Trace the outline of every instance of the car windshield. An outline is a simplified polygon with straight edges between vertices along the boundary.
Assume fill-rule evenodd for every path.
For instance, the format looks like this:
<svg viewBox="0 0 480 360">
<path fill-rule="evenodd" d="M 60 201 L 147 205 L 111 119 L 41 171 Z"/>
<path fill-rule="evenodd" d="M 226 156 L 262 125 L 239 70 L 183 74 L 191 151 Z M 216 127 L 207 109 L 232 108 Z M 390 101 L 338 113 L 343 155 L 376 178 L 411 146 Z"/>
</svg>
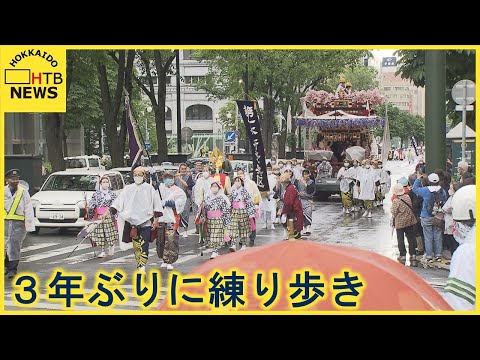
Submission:
<svg viewBox="0 0 480 360">
<path fill-rule="evenodd" d="M 48 178 L 45 184 L 42 189 L 42 191 L 95 191 L 98 183 L 99 177 L 98 175 L 91 175 L 79 174 L 77 175 L 53 175 Z"/>
<path fill-rule="evenodd" d="M 131 171 L 120 171 L 122 175 L 124 181 L 126 185 L 134 183 L 133 176 Z"/>
<path fill-rule="evenodd" d="M 69 159 L 65 160 L 66 169 L 79 168 L 83 168 L 87 167 L 85 159 Z"/>
<path fill-rule="evenodd" d="M 94 158 L 90 159 L 89 158 L 89 163 L 90 167 L 96 167 L 96 168 L 100 167 L 100 164 L 98 159 Z"/>
</svg>

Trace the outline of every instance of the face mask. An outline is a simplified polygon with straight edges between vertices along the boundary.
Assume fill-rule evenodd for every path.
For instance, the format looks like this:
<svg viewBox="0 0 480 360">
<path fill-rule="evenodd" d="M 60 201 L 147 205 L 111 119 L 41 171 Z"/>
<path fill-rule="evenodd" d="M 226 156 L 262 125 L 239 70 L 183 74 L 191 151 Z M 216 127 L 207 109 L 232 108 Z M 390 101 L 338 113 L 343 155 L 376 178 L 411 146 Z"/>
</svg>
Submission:
<svg viewBox="0 0 480 360">
<path fill-rule="evenodd" d="M 291 165 L 286 165 L 285 168 L 287 169 L 291 169 Z"/>
<path fill-rule="evenodd" d="M 449 188 L 448 193 L 451 197 L 452 196 L 454 195 L 454 191 L 450 189 Z"/>
<path fill-rule="evenodd" d="M 382 165 L 378 165 L 378 169 L 382 169 Z"/>
<path fill-rule="evenodd" d="M 169 178 L 165 179 L 164 182 L 165 186 L 167 186 L 168 187 L 173 185 L 174 184 L 174 180 Z"/>
<path fill-rule="evenodd" d="M 274 175 L 279 176 L 280 174 L 280 172 L 274 172 Z"/>
<path fill-rule="evenodd" d="M 279 164 L 280 169 L 281 169 L 285 166 L 283 164 Z"/>
<path fill-rule="evenodd" d="M 348 163 L 344 163 L 344 167 L 347 168 L 348 168 L 349 164 Z"/>
<path fill-rule="evenodd" d="M 103 190 L 108 190 L 109 186 L 109 183 L 103 183 L 102 182 L 101 187 Z"/>
<path fill-rule="evenodd" d="M 365 168 L 368 169 L 370 168 L 370 165 L 365 165 Z"/>
<path fill-rule="evenodd" d="M 241 186 L 241 182 L 235 182 L 235 184 L 236 188 L 240 188 Z"/>
<path fill-rule="evenodd" d="M 272 171 L 267 171 L 267 174 L 270 175 L 272 174 Z"/>
<path fill-rule="evenodd" d="M 210 173 L 208 172 L 203 172 L 203 176 L 206 180 L 207 179 L 210 177 Z"/>
<path fill-rule="evenodd" d="M 134 176 L 134 182 L 138 185 L 142 184 L 144 180 L 145 179 L 141 176 Z"/>
<path fill-rule="evenodd" d="M 459 222 L 454 222 L 453 235 L 456 241 L 460 244 L 464 243 L 467 235 L 470 231 L 472 227 Z"/>
<path fill-rule="evenodd" d="M 211 190 L 213 194 L 217 194 L 219 192 L 219 188 L 217 187 L 212 187 Z"/>
</svg>

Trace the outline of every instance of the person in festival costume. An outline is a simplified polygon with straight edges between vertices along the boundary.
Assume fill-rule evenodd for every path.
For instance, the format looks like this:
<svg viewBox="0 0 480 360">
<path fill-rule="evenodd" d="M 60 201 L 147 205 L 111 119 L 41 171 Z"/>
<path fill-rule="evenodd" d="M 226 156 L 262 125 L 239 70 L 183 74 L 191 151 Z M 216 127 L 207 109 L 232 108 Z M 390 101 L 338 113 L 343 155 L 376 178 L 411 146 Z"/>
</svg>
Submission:
<svg viewBox="0 0 480 360">
<path fill-rule="evenodd" d="M 117 217 L 120 241 L 120 249 L 125 250 L 129 248 L 124 244 L 132 242 L 138 271 L 145 273 L 145 267 L 147 263 L 149 254 L 149 246 L 152 230 L 158 229 L 160 225 L 158 220 L 163 214 L 164 210 L 160 199 L 159 192 L 151 185 L 145 181 L 146 169 L 143 167 L 136 167 L 133 172 L 134 183 L 125 186 L 118 196 L 111 205 L 108 212 L 115 216 L 118 212 L 118 217 Z"/>
<path fill-rule="evenodd" d="M 206 245 L 213 250 L 209 259 L 213 259 L 219 256 L 219 249 L 224 245 L 225 241 L 229 241 L 229 235 L 223 231 L 231 225 L 231 203 L 224 193 L 220 181 L 212 181 L 210 188 L 210 193 L 206 195 L 203 210 L 206 214 Z"/>
<path fill-rule="evenodd" d="M 346 92 L 346 81 L 344 77 L 342 76 L 341 75 L 340 80 L 335 92 L 335 97 L 339 98 L 345 96 Z"/>
<path fill-rule="evenodd" d="M 224 160 L 224 156 L 221 151 L 216 147 L 212 152 L 210 158 L 211 163 L 212 167 L 215 171 L 211 176 L 216 181 L 220 181 L 225 194 L 228 195 L 231 191 L 231 183 L 230 178 L 227 173 L 230 169 L 226 168 L 231 166 L 227 159 Z"/>
<path fill-rule="evenodd" d="M 349 171 L 349 162 L 346 160 L 344 160 L 344 167 L 340 168 L 337 174 L 337 179 L 341 180 L 340 181 L 340 185 L 341 197 L 343 207 L 343 211 L 345 214 L 349 214 L 352 207 L 352 194 L 350 185 L 355 179 L 351 177 L 353 173 Z"/>
<path fill-rule="evenodd" d="M 277 208 L 276 200 L 273 198 L 274 196 L 277 184 L 277 177 L 272 170 L 272 166 L 269 162 L 266 166 L 269 186 L 269 191 L 260 192 L 262 199 L 261 198 L 260 215 L 261 218 L 264 222 L 264 229 L 267 229 L 269 221 L 270 223 L 270 229 L 273 230 L 275 229 L 274 223 L 275 221 Z"/>
<path fill-rule="evenodd" d="M 377 171 L 371 168 L 370 160 L 366 160 L 365 164 L 365 168 L 357 179 L 357 183 L 360 192 L 359 199 L 363 200 L 365 205 L 366 210 L 362 216 L 365 217 L 372 218 L 372 213 L 373 203 L 375 199 L 375 193 L 377 188 L 380 183 L 380 178 Z"/>
<path fill-rule="evenodd" d="M 295 180 L 295 185 L 299 194 L 302 208 L 303 212 L 303 226 L 305 231 L 304 235 L 310 235 L 311 233 L 312 216 L 313 210 L 313 198 L 316 192 L 315 187 L 315 182 L 311 179 L 309 170 L 303 170 L 302 175 L 303 176 Z"/>
<path fill-rule="evenodd" d="M 351 211 L 356 212 L 360 211 L 361 201 L 359 198 L 359 187 L 356 182 L 357 178 L 359 177 L 360 173 L 363 169 L 359 164 L 360 164 L 358 160 L 354 159 L 353 162 L 353 167 L 350 167 L 348 171 L 348 177 L 352 179 L 354 183 L 354 185 L 352 191 L 352 198 L 353 198 Z"/>
<path fill-rule="evenodd" d="M 261 194 L 256 183 L 252 180 L 249 175 L 245 173 L 241 168 L 237 172 L 237 176 L 241 178 L 244 183 L 244 187 L 247 191 L 252 199 L 255 209 L 256 213 L 253 221 L 255 224 L 254 228 L 251 233 L 249 237 L 250 240 L 249 245 L 254 247 L 254 242 L 256 238 L 256 221 L 260 214 L 260 207 L 262 204 L 262 199 Z"/>
<path fill-rule="evenodd" d="M 176 185 L 175 186 L 174 175 L 169 172 L 163 173 L 163 182 L 159 187 L 162 203 L 164 210 L 163 214 L 159 219 L 162 229 L 157 240 L 157 255 L 164 261 L 160 267 L 169 270 L 173 270 L 173 264 L 178 258 L 179 254 L 178 237 L 179 237 L 178 230 L 181 222 L 180 215 L 184 210 L 185 206 L 187 206 L 187 196 L 184 190 Z"/>
<path fill-rule="evenodd" d="M 4 188 L 4 240 L 5 262 L 5 275 L 10 279 L 14 278 L 17 274 L 17 270 L 21 257 L 21 249 L 28 232 L 35 232 L 33 205 L 28 191 L 23 185 L 19 184 L 20 178 L 20 170 L 16 169 L 11 169 L 5 173 L 5 176 L 7 184 Z"/>
<path fill-rule="evenodd" d="M 289 232 L 288 236 L 297 239 L 301 239 L 301 232 L 303 229 L 303 212 L 302 205 L 300 199 L 299 194 L 296 188 L 291 182 L 289 174 L 285 173 L 280 176 L 280 180 L 285 189 L 282 196 L 283 204 L 282 208 L 279 211 L 282 218 L 282 222 Z M 291 227 L 293 222 L 293 230 Z"/>
<path fill-rule="evenodd" d="M 117 196 L 115 192 L 110 189 L 110 181 L 108 176 L 105 175 L 100 178 L 99 183 L 100 187 L 92 196 L 88 204 L 88 220 L 103 220 L 95 228 L 91 236 L 91 241 L 100 247 L 100 253 L 97 257 L 102 258 L 106 256 L 105 249 L 106 245 L 109 245 L 108 254 L 110 256 L 114 255 L 115 243 L 118 238 L 118 233 L 115 225 L 114 218 L 110 213 L 105 214 Z"/>
<path fill-rule="evenodd" d="M 210 193 L 210 187 L 213 180 L 210 173 L 210 167 L 207 165 L 202 167 L 201 171 L 197 174 L 197 178 L 195 182 L 195 186 L 192 188 L 193 206 L 193 210 L 195 218 L 195 223 L 199 237 L 199 243 L 203 245 L 204 243 L 205 234 L 203 230 L 205 227 L 205 223 L 206 219 L 203 215 L 202 207 L 203 208 L 205 199 Z"/>
<path fill-rule="evenodd" d="M 175 185 L 182 189 L 185 193 L 187 197 L 186 203 L 183 212 L 181 212 L 181 226 L 184 230 L 182 236 L 184 238 L 188 238 L 188 233 L 187 233 L 189 221 L 192 192 L 192 189 L 194 185 L 194 181 L 188 171 L 188 166 L 183 163 L 179 165 L 179 171 L 175 175 Z"/>
<path fill-rule="evenodd" d="M 255 223 L 254 219 L 256 214 L 255 206 L 250 195 L 244 186 L 244 181 L 239 175 L 235 179 L 229 198 L 232 207 L 230 229 L 231 242 L 230 251 L 236 251 L 236 244 L 238 240 L 241 247 L 240 250 L 245 250 L 247 247 L 246 243 L 249 236 L 255 229 Z"/>
</svg>

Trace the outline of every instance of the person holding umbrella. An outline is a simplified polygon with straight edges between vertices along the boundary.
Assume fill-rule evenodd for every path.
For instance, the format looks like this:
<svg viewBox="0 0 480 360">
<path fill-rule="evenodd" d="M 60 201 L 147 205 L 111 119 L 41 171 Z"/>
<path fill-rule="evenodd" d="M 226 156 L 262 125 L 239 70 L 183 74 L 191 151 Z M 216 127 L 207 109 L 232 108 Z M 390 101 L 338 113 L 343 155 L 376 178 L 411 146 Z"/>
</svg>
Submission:
<svg viewBox="0 0 480 360">
<path fill-rule="evenodd" d="M 109 248 L 108 255 L 113 256 L 114 254 L 115 242 L 118 238 L 118 233 L 115 225 L 113 216 L 107 211 L 117 197 L 116 193 L 110 189 L 110 181 L 107 175 L 102 175 L 99 180 L 99 184 L 100 188 L 93 194 L 88 204 L 88 218 L 90 221 L 95 220 L 102 220 L 95 228 L 92 233 L 91 238 L 92 243 L 97 244 L 100 248 L 100 253 L 97 257 L 101 258 L 106 257 L 105 248 L 108 243 Z"/>
<path fill-rule="evenodd" d="M 20 178 L 20 170 L 16 169 L 11 169 L 5 173 L 6 182 L 7 184 L 4 188 L 4 209 L 5 213 L 4 222 L 4 238 L 5 260 L 5 274 L 10 279 L 16 277 L 18 265 L 21 257 L 21 249 L 28 232 L 35 232 L 34 217 L 34 212 L 30 196 L 27 189 L 19 184 Z"/>
</svg>

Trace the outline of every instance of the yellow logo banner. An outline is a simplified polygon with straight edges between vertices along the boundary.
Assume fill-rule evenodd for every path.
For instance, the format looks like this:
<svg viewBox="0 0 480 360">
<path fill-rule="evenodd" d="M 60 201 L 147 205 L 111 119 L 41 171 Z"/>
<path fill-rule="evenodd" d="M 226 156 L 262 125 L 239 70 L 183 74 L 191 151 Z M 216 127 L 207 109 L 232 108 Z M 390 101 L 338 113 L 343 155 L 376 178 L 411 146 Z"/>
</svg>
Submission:
<svg viewBox="0 0 480 360">
<path fill-rule="evenodd" d="M 66 51 L 65 47 L 45 46 L 13 46 L 0 49 L 0 92 L 2 109 L 6 112 L 66 112 Z"/>
</svg>

